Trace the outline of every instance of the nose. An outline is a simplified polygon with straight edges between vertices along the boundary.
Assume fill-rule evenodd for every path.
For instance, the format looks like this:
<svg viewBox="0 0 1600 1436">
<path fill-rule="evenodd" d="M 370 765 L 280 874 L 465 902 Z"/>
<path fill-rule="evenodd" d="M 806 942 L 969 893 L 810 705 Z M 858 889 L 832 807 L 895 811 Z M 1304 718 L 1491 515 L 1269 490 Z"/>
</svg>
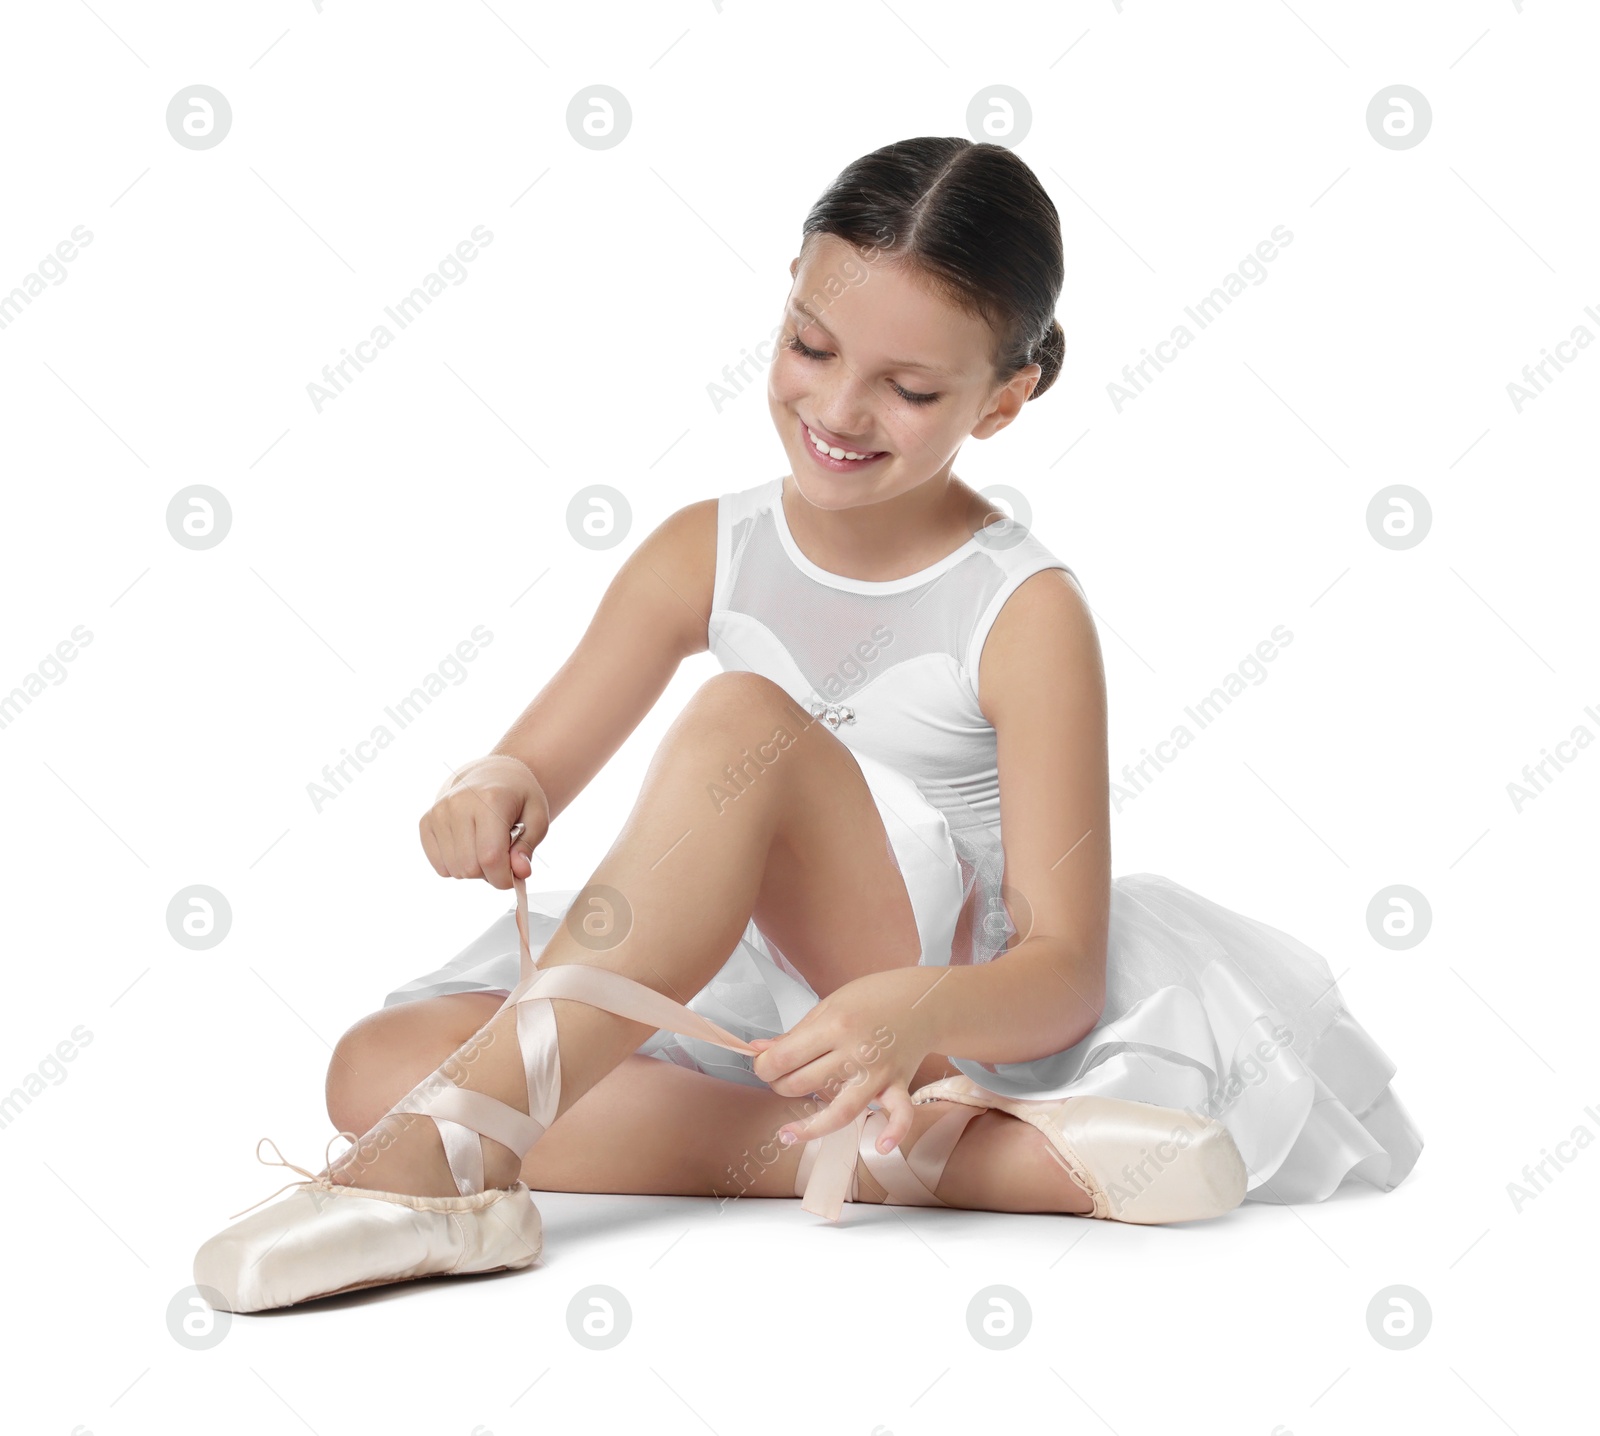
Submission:
<svg viewBox="0 0 1600 1436">
<path fill-rule="evenodd" d="M 845 444 L 860 450 L 868 449 L 881 401 L 870 385 L 839 364 L 827 384 L 814 387 L 812 418 Z"/>
</svg>

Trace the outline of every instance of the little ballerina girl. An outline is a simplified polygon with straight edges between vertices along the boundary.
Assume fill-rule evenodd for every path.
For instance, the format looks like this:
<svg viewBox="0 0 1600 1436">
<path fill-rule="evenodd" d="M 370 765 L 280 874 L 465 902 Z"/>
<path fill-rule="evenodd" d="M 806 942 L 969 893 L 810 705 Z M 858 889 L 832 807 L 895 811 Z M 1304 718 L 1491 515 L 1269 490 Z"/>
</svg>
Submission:
<svg viewBox="0 0 1600 1436">
<path fill-rule="evenodd" d="M 1321 1201 L 1351 1175 L 1388 1191 L 1412 1169 L 1422 1140 L 1389 1083 L 1395 1067 L 1347 1010 L 1324 960 L 1295 939 L 1150 873 L 1110 879 L 1106 697 L 1094 623 L 1075 575 L 1032 535 L 951 472 L 964 440 L 995 436 L 1056 378 L 1065 340 L 1053 313 L 1065 275 L 1057 211 L 1029 167 L 1004 146 L 923 137 L 887 146 L 848 166 L 808 214 L 769 378 L 769 408 L 790 469 L 783 477 L 681 508 L 647 536 L 618 572 L 580 644 L 493 751 L 453 775 L 419 825 L 434 870 L 515 890 L 516 905 L 448 964 L 401 987 L 345 1035 L 327 1076 L 329 1116 L 354 1145 L 294 1192 L 212 1237 L 197 1253 L 194 1279 L 214 1305 L 245 1312 L 416 1277 L 529 1266 L 543 1235 L 529 1189 L 804 1198 L 804 1209 L 835 1220 L 848 1200 L 1165 1222 L 1218 1216 L 1244 1201 Z M 633 810 L 582 890 L 527 895 L 531 851 L 654 703 L 685 656 L 710 650 L 726 670 L 698 689 L 658 747 Z"/>
</svg>

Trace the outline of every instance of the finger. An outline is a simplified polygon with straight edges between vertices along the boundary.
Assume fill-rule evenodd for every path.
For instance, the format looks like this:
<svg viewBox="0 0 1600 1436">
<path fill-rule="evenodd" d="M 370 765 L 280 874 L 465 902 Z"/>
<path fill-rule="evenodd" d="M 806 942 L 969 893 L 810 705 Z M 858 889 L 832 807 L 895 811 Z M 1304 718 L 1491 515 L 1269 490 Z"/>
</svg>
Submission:
<svg viewBox="0 0 1600 1436">
<path fill-rule="evenodd" d="M 432 809 L 419 820 L 419 835 L 426 857 L 438 875 L 445 877 L 449 876 L 448 868 L 443 861 L 437 835 L 432 820 Z"/>
<path fill-rule="evenodd" d="M 778 1131 L 781 1144 L 784 1132 L 792 1134 L 798 1144 L 847 1127 L 865 1110 L 872 1099 L 872 1095 L 864 1085 L 857 1089 L 848 1089 L 819 1111 L 802 1120 L 789 1122 Z"/>
<path fill-rule="evenodd" d="M 499 824 L 481 813 L 475 831 L 477 860 L 483 877 L 494 887 L 504 889 L 511 887 L 509 827 L 502 831 Z"/>
<path fill-rule="evenodd" d="M 482 874 L 477 861 L 477 826 L 475 813 L 464 811 L 458 819 L 455 831 L 456 876 L 465 879 L 478 877 Z"/>
<path fill-rule="evenodd" d="M 459 864 L 456 857 L 457 831 L 459 821 L 448 804 L 438 804 L 433 811 L 435 833 L 441 859 L 447 875 L 454 878 L 459 876 Z"/>
<path fill-rule="evenodd" d="M 804 1096 L 815 1092 L 834 1100 L 842 1090 L 854 1090 L 868 1081 L 868 1070 L 864 1064 L 852 1058 L 843 1056 L 835 1049 L 831 1048 L 809 1063 L 804 1063 L 770 1081 L 769 1085 L 774 1092 L 784 1096 Z"/>
<path fill-rule="evenodd" d="M 532 874 L 532 852 L 543 836 L 543 832 L 538 830 L 535 820 L 534 804 L 527 804 L 519 820 L 522 831 L 512 845 L 510 867 L 514 876 L 525 879 Z"/>
<path fill-rule="evenodd" d="M 752 1069 L 760 1079 L 769 1083 L 786 1078 L 789 1074 L 831 1051 L 834 1045 L 829 1035 L 806 1017 L 795 1028 L 775 1039 L 763 1039 L 768 1043 L 753 1060 Z M 817 1083 L 806 1086 L 793 1087 L 780 1095 L 806 1095 Z"/>
<path fill-rule="evenodd" d="M 480 813 L 477 831 L 481 844 L 486 833 L 497 835 L 498 841 L 492 843 L 487 851 L 479 847 L 479 861 L 486 881 L 497 888 L 509 889 L 516 878 L 531 876 L 530 845 L 522 844 L 528 825 L 520 820 L 510 824 L 503 834 L 499 824 Z M 501 811 L 492 803 L 489 808 L 499 819 Z M 520 857 L 524 860 L 520 866 L 516 860 Z"/>
<path fill-rule="evenodd" d="M 878 1137 L 877 1150 L 885 1154 L 898 1148 L 911 1131 L 914 1108 L 908 1089 L 900 1084 L 892 1084 L 879 1093 L 876 1099 L 888 1116 L 888 1123 Z"/>
<path fill-rule="evenodd" d="M 461 856 L 461 814 L 446 807 L 438 837 L 438 850 L 443 858 L 452 878 L 459 878 L 465 866 Z"/>
</svg>

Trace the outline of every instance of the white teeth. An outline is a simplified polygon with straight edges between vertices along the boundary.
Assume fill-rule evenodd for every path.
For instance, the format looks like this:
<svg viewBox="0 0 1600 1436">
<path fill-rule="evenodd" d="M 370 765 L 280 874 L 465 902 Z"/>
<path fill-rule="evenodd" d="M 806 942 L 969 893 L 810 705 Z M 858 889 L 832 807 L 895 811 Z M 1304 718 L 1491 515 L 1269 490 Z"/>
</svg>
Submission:
<svg viewBox="0 0 1600 1436">
<path fill-rule="evenodd" d="M 856 460 L 871 457 L 867 454 L 860 454 L 828 445 L 817 437 L 807 426 L 806 432 L 811 441 L 820 453 L 826 454 L 835 460 Z"/>
</svg>

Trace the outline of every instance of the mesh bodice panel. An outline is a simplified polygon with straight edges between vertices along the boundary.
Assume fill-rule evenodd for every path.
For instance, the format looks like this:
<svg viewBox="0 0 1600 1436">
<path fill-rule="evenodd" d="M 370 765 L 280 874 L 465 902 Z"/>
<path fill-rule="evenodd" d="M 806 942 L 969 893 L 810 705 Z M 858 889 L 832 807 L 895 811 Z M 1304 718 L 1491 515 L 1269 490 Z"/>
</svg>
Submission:
<svg viewBox="0 0 1600 1436">
<path fill-rule="evenodd" d="M 808 712 L 832 707 L 840 740 L 904 772 L 946 817 L 953 832 L 982 827 L 999 834 L 999 798 L 995 732 L 979 706 L 977 675 L 984 640 L 1005 601 L 1026 578 L 1044 568 L 1069 568 L 1023 530 L 1013 530 L 1003 546 L 984 534 L 915 576 L 878 583 L 828 573 L 805 559 L 783 519 L 780 479 L 720 499 L 718 573 L 710 632 L 713 650 L 724 667 L 759 672 L 787 690 Z"/>
<path fill-rule="evenodd" d="M 777 632 L 806 680 L 824 701 L 839 702 L 879 679 L 896 666 L 927 655 L 942 654 L 961 662 L 976 619 L 1002 583 L 1005 574 L 984 551 L 975 551 L 941 576 L 906 592 L 868 594 L 828 587 L 801 573 L 790 563 L 779 539 L 770 509 L 741 521 L 734 532 L 735 575 L 728 606 L 755 617 Z"/>
</svg>

